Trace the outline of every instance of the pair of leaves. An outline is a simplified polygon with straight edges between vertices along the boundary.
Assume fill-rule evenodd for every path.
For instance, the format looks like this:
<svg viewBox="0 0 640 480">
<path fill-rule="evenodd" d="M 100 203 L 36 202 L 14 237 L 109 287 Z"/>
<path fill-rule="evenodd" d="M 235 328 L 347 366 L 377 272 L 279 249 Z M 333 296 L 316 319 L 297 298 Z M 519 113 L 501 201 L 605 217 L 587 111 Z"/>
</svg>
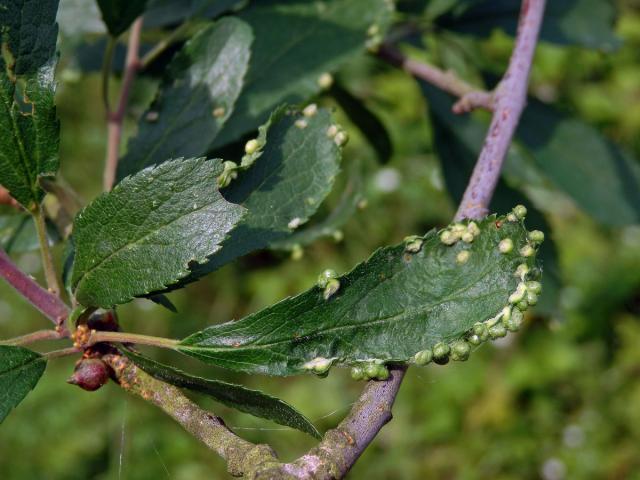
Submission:
<svg viewBox="0 0 640 480">
<path fill-rule="evenodd" d="M 37 353 L 22 347 L 0 345 L 0 423 L 5 419 L 12 409 L 16 407 L 37 384 L 45 369 L 47 361 L 45 357 Z"/>
<path fill-rule="evenodd" d="M 322 74 L 335 72 L 354 56 L 364 52 L 373 25 L 377 35 L 383 35 L 390 22 L 394 4 L 386 0 L 329 0 L 321 2 L 284 2 L 276 0 L 261 0 L 252 4 L 238 16 L 250 25 L 255 37 L 249 69 L 243 92 L 236 105 L 235 112 L 215 142 L 216 148 L 239 139 L 265 122 L 274 108 L 283 103 L 295 104 L 303 102 L 320 91 L 319 79 Z"/>
<path fill-rule="evenodd" d="M 329 192 L 339 169 L 340 149 L 326 133 L 332 121 L 330 113 L 322 109 L 310 118 L 281 110 L 274 117 L 263 139 L 266 143 L 252 166 L 244 171 L 222 192 L 224 198 L 215 190 L 216 178 L 221 172 L 220 160 L 206 161 L 202 159 L 175 160 L 145 170 L 120 182 L 113 191 L 100 197 L 84 209 L 74 221 L 74 240 L 76 251 L 71 284 L 77 300 L 83 305 L 107 307 L 126 302 L 135 297 L 181 287 L 187 282 L 195 280 L 236 258 L 285 238 L 292 233 L 291 222 L 304 223 L 317 209 L 319 204 Z M 246 208 L 246 215 L 240 220 L 242 209 L 237 203 Z M 300 128 L 298 120 L 304 120 L 306 127 Z M 230 232 L 231 236 L 223 242 L 224 236 Z"/>
<path fill-rule="evenodd" d="M 129 141 L 127 152 L 118 165 L 118 180 L 135 173 L 149 166 L 158 164 L 172 158 L 199 156 L 207 152 L 222 127 L 232 113 L 236 100 L 241 91 L 250 56 L 250 49 L 253 39 L 250 27 L 242 21 L 235 18 L 225 18 L 203 29 L 190 39 L 171 63 L 164 81 L 154 102 L 141 119 L 137 134 Z"/>
<path fill-rule="evenodd" d="M 463 338 L 475 323 L 494 317 L 507 303 L 519 280 L 514 274 L 519 264 L 526 263 L 532 268 L 535 263 L 534 257 L 521 258 L 518 250 L 527 243 L 527 233 L 522 224 L 491 216 L 478 222 L 480 233 L 470 245 L 460 241 L 452 246 L 443 245 L 436 230 L 425 234 L 420 252 L 410 254 L 403 245 L 381 248 L 368 260 L 338 279 L 340 288 L 326 300 L 324 291 L 317 286 L 293 298 L 289 298 L 240 320 L 210 327 L 185 338 L 175 349 L 213 365 L 246 372 L 273 375 L 293 375 L 308 371 L 309 362 L 319 359 L 327 360 L 336 365 L 353 365 L 361 362 L 380 361 L 386 363 L 410 361 L 416 353 L 443 341 L 448 342 Z M 512 252 L 504 254 L 498 250 L 499 241 L 511 237 L 514 247 Z M 470 252 L 467 262 L 460 265 L 456 258 L 461 250 Z"/>
<path fill-rule="evenodd" d="M 56 118 L 54 100 L 55 86 L 54 79 L 56 38 L 58 29 L 55 20 L 58 2 L 54 0 L 39 1 L 33 0 L 15 0 L 0 8 L 0 30 L 2 34 L 2 54 L 0 58 L 0 129 L 3 133 L 0 139 L 0 184 L 7 188 L 13 197 L 27 209 L 35 209 L 45 195 L 39 184 L 40 177 L 54 176 L 58 168 L 59 125 Z"/>
<path fill-rule="evenodd" d="M 288 237 L 295 229 L 294 225 L 304 224 L 316 211 L 318 207 L 331 190 L 335 178 L 339 171 L 340 149 L 326 133 L 332 122 L 331 114 L 323 108 L 311 117 L 303 117 L 296 113 L 289 114 L 281 108 L 270 121 L 266 132 L 266 143 L 258 159 L 222 192 L 227 201 L 243 205 L 247 210 L 247 215 L 224 243 L 223 248 L 204 265 L 195 266 L 189 280 L 193 281 L 242 256 L 254 251 L 268 247 Z M 301 129 L 295 122 L 304 121 L 306 126 Z"/>
<path fill-rule="evenodd" d="M 308 419 L 288 403 L 267 394 L 238 385 L 216 380 L 207 379 L 191 375 L 167 365 L 162 364 L 139 354 L 126 350 L 125 355 L 144 371 L 153 377 L 181 388 L 208 395 L 217 401 L 227 406 L 260 418 L 264 418 L 289 427 L 297 429 L 317 438 L 321 438 L 320 433 Z"/>
<path fill-rule="evenodd" d="M 392 12 L 389 1 L 330 0 L 321 3 L 260 1 L 253 3 L 237 17 L 221 19 L 200 33 L 186 44 L 171 64 L 154 103 L 141 118 L 137 135 L 129 143 L 127 153 L 119 163 L 118 180 L 145 167 L 162 162 L 170 158 L 198 156 L 239 139 L 267 121 L 273 110 L 283 103 L 294 104 L 304 102 L 322 89 L 317 81 L 322 74 L 336 71 L 355 55 L 364 52 L 370 28 L 374 24 L 380 36 L 389 24 Z"/>
</svg>

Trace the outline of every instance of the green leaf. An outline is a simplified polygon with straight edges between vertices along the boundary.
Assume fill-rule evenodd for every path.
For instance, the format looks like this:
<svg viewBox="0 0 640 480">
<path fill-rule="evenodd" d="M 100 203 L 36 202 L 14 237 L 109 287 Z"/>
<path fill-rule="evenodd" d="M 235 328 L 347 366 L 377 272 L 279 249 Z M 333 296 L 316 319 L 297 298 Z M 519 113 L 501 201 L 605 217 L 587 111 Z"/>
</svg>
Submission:
<svg viewBox="0 0 640 480">
<path fill-rule="evenodd" d="M 229 407 L 254 416 L 270 420 L 282 425 L 297 429 L 319 439 L 321 435 L 312 423 L 300 412 L 284 401 L 259 391 L 249 389 L 240 385 L 194 376 L 130 351 L 123 351 L 137 366 L 153 377 L 181 388 L 185 388 L 211 397 L 215 400 Z"/>
<path fill-rule="evenodd" d="M 487 133 L 487 125 L 471 115 L 454 115 L 451 110 L 455 100 L 440 90 L 425 83 L 419 82 L 429 103 L 429 109 L 433 130 L 434 146 L 439 157 L 448 191 L 456 204 L 461 200 Z M 512 145 L 505 161 L 503 178 L 499 181 L 489 209 L 496 211 L 503 211 L 513 205 L 524 204 L 529 211 L 527 222 L 530 227 L 548 233 L 552 230 L 544 217 L 524 194 L 514 189 L 519 188 L 526 194 L 531 187 L 546 187 L 548 183 L 531 163 L 524 150 L 516 145 Z M 559 272 L 558 255 L 553 241 L 547 240 L 540 246 L 539 255 L 545 269 L 545 286 L 535 311 L 547 314 L 554 313 L 558 307 L 561 282 Z"/>
<path fill-rule="evenodd" d="M 54 102 L 55 84 L 54 79 L 56 38 L 58 29 L 55 22 L 57 1 L 52 0 L 42 1 L 16 0 L 0 8 L 0 30 L 2 34 L 2 54 L 0 58 L 0 163 L 0 184 L 7 188 L 15 199 L 28 209 L 34 209 L 45 195 L 39 184 L 40 177 L 54 176 L 58 168 L 59 125 L 56 118 Z"/>
<path fill-rule="evenodd" d="M 22 347 L 12 346 L 4 346 L 0 345 L 0 422 L 1 424 L 14 407 L 16 407 L 37 384 L 46 367 L 46 358 L 37 353 Z"/>
<path fill-rule="evenodd" d="M 547 2 L 544 20 L 541 27 L 540 39 L 559 44 L 573 44 L 596 49 L 611 50 L 619 46 L 620 41 L 616 36 L 614 30 L 616 11 L 614 6 L 611 2 L 600 0 L 565 0 L 559 1 Z M 521 4 L 521 0 L 464 0 L 457 3 L 453 9 L 437 20 L 437 24 L 453 31 L 480 36 L 488 36 L 495 28 L 501 28 L 511 35 L 515 35 Z"/>
<path fill-rule="evenodd" d="M 101 11 L 103 20 L 106 25 L 109 32 L 112 36 L 116 37 L 128 29 L 135 19 L 144 12 L 147 0 L 96 0 Z"/>
<path fill-rule="evenodd" d="M 304 102 L 321 90 L 318 80 L 323 73 L 333 73 L 356 55 L 364 52 L 366 43 L 370 38 L 367 33 L 373 25 L 377 25 L 378 35 L 383 35 L 391 19 L 393 3 L 386 0 L 329 0 L 321 2 L 284 2 L 276 0 L 262 0 L 252 3 L 248 9 L 238 15 L 254 29 L 255 41 L 245 87 L 236 105 L 234 114 L 214 143 L 217 148 L 236 140 L 265 122 L 274 108 L 283 103 L 295 104 Z"/>
<path fill-rule="evenodd" d="M 222 193 L 228 201 L 243 205 L 247 210 L 247 214 L 223 244 L 223 248 L 204 265 L 195 266 L 189 280 L 194 280 L 247 253 L 264 248 L 287 237 L 310 218 L 331 190 L 335 176 L 339 173 L 340 149 L 326 133 L 332 122 L 331 114 L 322 108 L 309 118 L 296 113 L 290 114 L 281 109 L 270 119 L 268 128 L 261 130 L 266 137 L 263 149 L 244 159 L 254 163 L 240 174 Z M 306 122 L 305 129 L 295 125 L 300 120 Z"/>
<path fill-rule="evenodd" d="M 148 168 L 120 182 L 111 192 L 101 195 L 78 214 L 75 220 L 73 233 L 76 252 L 71 281 L 76 300 L 82 305 L 106 308 L 161 289 L 176 282 L 188 274 L 190 265 L 203 262 L 220 248 L 221 242 L 242 217 L 244 209 L 226 201 L 215 188 L 217 176 L 221 173 L 221 161 L 198 158 L 173 160 L 154 168 Z"/>
<path fill-rule="evenodd" d="M 326 237 L 333 237 L 336 233 L 357 211 L 358 205 L 363 198 L 362 187 L 362 174 L 359 166 L 355 161 L 352 165 L 347 184 L 342 193 L 337 205 L 326 218 L 306 228 L 296 231 L 282 240 L 270 243 L 270 248 L 284 250 L 292 250 L 301 246 L 308 245 L 321 238 Z"/>
<path fill-rule="evenodd" d="M 534 162 L 552 183 L 571 196 L 583 210 L 604 225 L 617 226 L 640 223 L 640 163 L 609 141 L 595 128 L 576 118 L 564 115 L 556 110 L 532 99 L 526 108 L 516 136 L 528 149 Z"/>
<path fill-rule="evenodd" d="M 379 362 L 385 363 L 412 362 L 416 353 L 432 348 L 439 342 L 454 343 L 468 337 L 476 322 L 501 322 L 500 315 L 521 280 L 515 274 L 517 267 L 524 262 L 532 269 L 535 264 L 534 256 L 522 257 L 519 250 L 527 244 L 527 232 L 520 222 L 491 216 L 477 222 L 477 234 L 471 244 L 460 240 L 452 245 L 445 245 L 440 238 L 440 232 L 432 231 L 405 244 L 380 249 L 369 259 L 347 274 L 337 279 L 338 285 L 317 286 L 293 298 L 289 298 L 241 320 L 210 327 L 186 338 L 176 347 L 179 351 L 213 365 L 247 372 L 274 375 L 290 375 L 310 371 L 323 374 L 331 365 L 354 365 Z M 501 254 L 498 243 L 507 237 L 513 241 L 513 251 Z M 465 262 L 460 263 L 460 251 L 467 251 L 469 255 Z"/>
<path fill-rule="evenodd" d="M 236 99 L 240 93 L 250 57 L 250 48 L 253 38 L 249 25 L 235 18 L 225 18 L 197 33 L 183 48 L 171 63 L 167 74 L 155 100 L 149 109 L 141 118 L 137 135 L 129 141 L 127 152 L 118 165 L 118 180 L 149 166 L 161 163 L 170 158 L 198 156 L 205 154 L 233 110 Z"/>
<path fill-rule="evenodd" d="M 353 123 L 362 133 L 366 141 L 370 143 L 377 155 L 380 162 L 384 164 L 388 162 L 393 154 L 393 146 L 389 135 L 385 126 L 375 113 L 367 108 L 362 99 L 357 98 L 339 84 L 334 84 L 330 91 L 330 93 Z"/>
</svg>

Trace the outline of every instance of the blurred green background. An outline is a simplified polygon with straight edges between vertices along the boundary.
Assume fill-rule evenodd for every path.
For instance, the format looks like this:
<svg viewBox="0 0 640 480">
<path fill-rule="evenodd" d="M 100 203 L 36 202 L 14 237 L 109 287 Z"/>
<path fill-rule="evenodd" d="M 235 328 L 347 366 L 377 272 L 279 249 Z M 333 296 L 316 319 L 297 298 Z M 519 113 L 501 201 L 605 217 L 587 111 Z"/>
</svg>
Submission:
<svg viewBox="0 0 640 480">
<path fill-rule="evenodd" d="M 640 225 L 609 229 L 596 224 L 562 194 L 552 188 L 537 192 L 536 203 L 551 225 L 558 250 L 562 286 L 552 315 L 541 317 L 533 314 L 521 332 L 484 346 L 466 363 L 410 369 L 394 408 L 394 417 L 353 469 L 350 479 L 393 479 L 640 479 Z M 323 240 L 305 249 L 303 259 L 293 260 L 287 253 L 260 253 L 249 256 L 170 296 L 180 312 L 175 315 L 145 300 L 119 308 L 120 321 L 127 331 L 178 338 L 206 325 L 240 317 L 312 286 L 318 272 L 327 267 L 344 273 L 378 247 L 400 241 L 405 236 L 448 223 L 456 207 L 446 190 L 433 144 L 426 103 L 416 83 L 406 75 L 367 58 L 350 66 L 342 77 L 384 121 L 395 147 L 391 163 L 380 167 L 371 149 L 339 111 L 341 123 L 349 127 L 352 139 L 345 152 L 343 170 L 359 160 L 364 166 L 364 193 L 368 204 L 343 227 L 343 241 Z M 111 384 L 92 394 L 64 383 L 74 367 L 71 358 L 52 362 L 40 384 L 0 427 L 0 479 L 171 479 L 228 478 L 223 462 L 159 411 Z M 608 53 L 541 44 L 536 56 L 530 91 L 539 98 L 562 106 L 628 148 L 640 159 L 640 2 L 621 2 L 615 33 L 624 41 L 616 51 Z M 104 111 L 99 101 L 99 74 L 78 76 L 66 68 L 63 44 L 57 104 L 62 127 L 62 175 L 87 202 L 99 192 L 105 141 Z M 306 377 L 281 379 L 244 376 L 214 369 L 159 351 L 156 357 L 205 376 L 216 376 L 270 392 L 294 404 L 323 430 L 336 426 L 364 386 L 351 380 L 347 371 L 335 370 L 325 379 Z M 225 408 L 199 396 L 197 401 L 223 417 L 228 425 L 250 441 L 272 443 L 284 461 L 294 459 L 314 444 L 311 437 Z M 0 287 L 0 335 L 6 338 L 48 326 L 45 320 L 3 283 Z M 513 44 L 505 34 L 496 32 L 477 46 L 487 62 L 504 68 Z M 130 131 L 155 90 L 156 82 L 141 78 L 136 84 L 128 127 Z M 14 255 L 20 266 L 40 279 L 39 256 L 34 252 Z M 337 203 L 339 187 L 328 203 Z M 61 258 L 61 246 L 54 251 Z"/>
</svg>

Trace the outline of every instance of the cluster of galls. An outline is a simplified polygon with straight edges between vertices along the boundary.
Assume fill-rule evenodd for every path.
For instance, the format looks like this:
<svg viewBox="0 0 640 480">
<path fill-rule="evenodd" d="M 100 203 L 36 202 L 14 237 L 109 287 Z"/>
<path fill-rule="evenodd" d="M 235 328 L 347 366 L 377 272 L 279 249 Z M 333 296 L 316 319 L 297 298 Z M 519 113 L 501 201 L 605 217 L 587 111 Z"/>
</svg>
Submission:
<svg viewBox="0 0 640 480">
<path fill-rule="evenodd" d="M 431 348 L 418 352 L 414 357 L 414 362 L 418 365 L 426 365 L 432 362 L 442 365 L 447 363 L 451 360 L 458 361 L 466 361 L 471 353 L 472 346 L 477 346 L 484 342 L 504 337 L 510 332 L 515 332 L 519 330 L 524 319 L 524 312 L 532 305 L 536 305 L 541 291 L 541 284 L 537 281 L 540 274 L 538 269 L 530 269 L 526 263 L 521 263 L 513 274 L 520 280 L 515 290 L 508 298 L 508 304 L 496 316 L 485 321 L 476 323 L 463 337 L 450 343 L 440 342 L 436 344 Z M 476 223 L 472 221 L 466 225 L 458 223 L 452 225 L 441 232 L 440 237 L 441 242 L 447 245 L 452 245 L 459 241 L 470 243 L 480 234 L 480 230 Z M 537 246 L 544 241 L 544 235 L 542 231 L 535 230 L 528 233 L 527 238 L 528 242 L 520 249 L 519 253 L 524 259 L 535 254 Z M 526 207 L 518 205 L 506 217 L 507 221 L 512 222 L 523 220 L 527 212 Z M 499 241 L 498 248 L 500 253 L 505 254 L 510 253 L 514 247 L 513 241 L 509 237 Z M 456 263 L 464 263 L 469 259 L 469 250 L 463 250 L 457 254 Z"/>
</svg>

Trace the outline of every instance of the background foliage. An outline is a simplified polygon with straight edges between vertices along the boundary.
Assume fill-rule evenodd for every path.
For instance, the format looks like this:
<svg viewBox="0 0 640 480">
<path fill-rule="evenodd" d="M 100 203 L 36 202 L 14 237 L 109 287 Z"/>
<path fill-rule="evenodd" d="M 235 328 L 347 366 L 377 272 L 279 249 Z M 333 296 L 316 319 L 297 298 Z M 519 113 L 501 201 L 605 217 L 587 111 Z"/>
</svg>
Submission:
<svg viewBox="0 0 640 480">
<path fill-rule="evenodd" d="M 531 90 L 535 97 L 577 120 L 553 117 L 566 136 L 555 142 L 529 135 L 551 124 L 544 105 L 530 104 L 530 129 L 520 131 L 518 146 L 512 151 L 495 208 L 502 211 L 514 205 L 523 190 L 541 212 L 538 221 L 553 232 L 556 259 L 545 263 L 545 301 L 521 333 L 485 346 L 466 363 L 411 369 L 394 408 L 394 418 L 352 471 L 352 478 L 440 478 L 481 479 L 639 478 L 640 392 L 638 381 L 640 326 L 640 233 L 637 194 L 614 185 L 600 192 L 592 190 L 608 171 L 606 160 L 633 170 L 640 159 L 640 6 L 633 0 L 616 3 L 615 33 L 582 27 L 579 20 L 548 23 L 535 59 Z M 311 286 L 322 268 L 346 271 L 380 246 L 398 242 L 405 236 L 450 222 L 458 192 L 447 157 L 463 161 L 473 150 L 475 130 L 487 120 L 480 114 L 454 124 L 437 102 L 450 99 L 423 91 L 414 80 L 372 58 L 357 57 L 342 65 L 340 83 L 378 115 L 390 136 L 393 152 L 385 166 L 341 108 L 337 115 L 352 137 L 344 153 L 344 172 L 357 162 L 368 207 L 358 211 L 343 228 L 344 240 L 324 239 L 305 249 L 303 258 L 295 262 L 287 252 L 258 253 L 226 266 L 201 281 L 171 295 L 179 317 L 147 301 L 137 301 L 120 309 L 125 329 L 180 339 L 207 324 L 242 317 Z M 158 411 L 130 397 L 111 384 L 93 395 L 64 384 L 73 361 L 52 362 L 39 386 L 4 423 L 0 432 L 0 477 L 9 479 L 38 478 L 69 479 L 226 478 L 224 463 Z M 98 168 L 105 153 L 104 111 L 99 103 L 100 78 L 87 51 L 100 51 L 99 22 L 82 21 L 71 0 L 60 15 L 62 38 L 56 102 L 61 125 L 61 172 L 86 201 L 100 193 Z M 424 37 L 431 58 L 476 82 L 491 81 L 503 71 L 513 43 L 503 31 L 475 26 L 475 37 L 462 36 L 471 27 L 449 28 L 457 19 L 440 16 L 438 32 Z M 218 377 L 262 389 L 300 408 L 323 430 L 336 424 L 362 387 L 337 369 L 326 379 L 303 377 L 287 379 L 252 377 L 216 370 Z M 313 445 L 310 436 L 212 404 L 212 408 L 249 440 L 271 442 L 287 461 Z M 0 287 L 0 328 L 6 337 L 43 326 L 41 318 L 4 283 Z M 159 80 L 152 74 L 137 79 L 127 131 L 133 135 L 138 120 L 153 99 Z M 211 368 L 162 352 L 158 358 L 210 377 Z M 594 20 L 613 12 L 610 2 L 581 0 Z M 16 254 L 21 267 L 38 277 L 39 260 L 36 251 Z M 329 203 L 336 206 L 347 177 L 343 172 Z M 7 231 L 0 216 L 0 242 L 16 241 Z M 399 2 L 408 10 L 421 11 L 423 2 Z M 76 21 L 88 31 L 91 41 L 78 37 Z M 614 140 L 625 149 L 618 151 L 596 135 Z M 429 2 L 431 16 L 447 2 Z M 149 25 L 163 25 L 160 13 L 149 19 Z M 337 102 L 325 94 L 320 103 L 337 107 Z M 574 168 L 558 170 L 558 157 Z M 505 1 L 503 13 L 519 2 Z M 150 2 L 162 14 L 162 1 Z M 577 172 L 593 173 L 591 177 L 577 178 Z M 468 135 L 453 143 L 452 136 Z"/>
</svg>

